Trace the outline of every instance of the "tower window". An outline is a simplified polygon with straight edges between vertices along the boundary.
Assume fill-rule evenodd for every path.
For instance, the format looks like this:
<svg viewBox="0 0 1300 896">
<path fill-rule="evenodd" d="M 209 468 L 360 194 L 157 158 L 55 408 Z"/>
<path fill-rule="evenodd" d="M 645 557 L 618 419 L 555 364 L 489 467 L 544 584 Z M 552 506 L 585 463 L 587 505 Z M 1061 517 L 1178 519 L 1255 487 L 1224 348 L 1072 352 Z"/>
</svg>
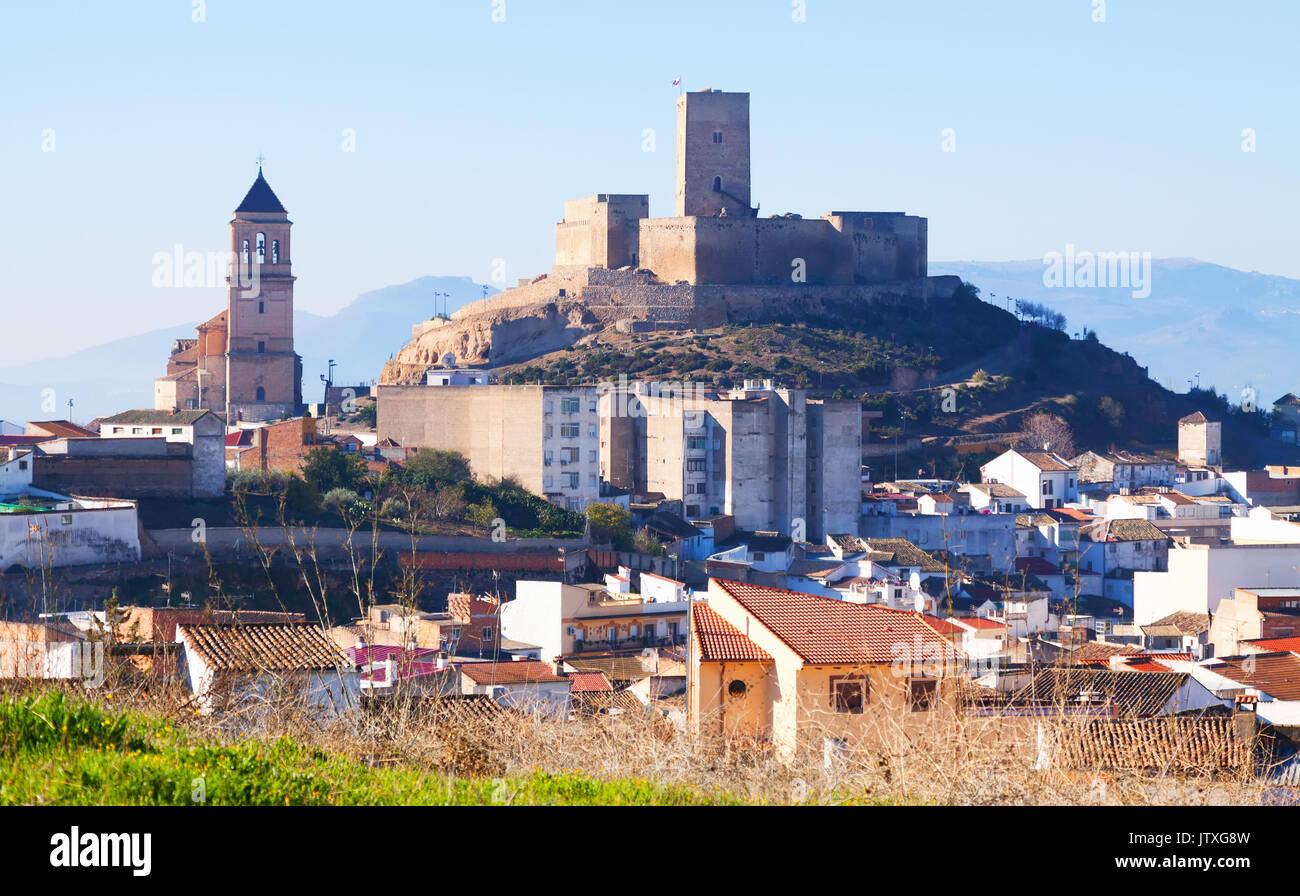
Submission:
<svg viewBox="0 0 1300 896">
<path fill-rule="evenodd" d="M 712 142 L 715 144 L 720 144 L 723 142 L 722 131 L 714 131 L 712 135 Z"/>
<path fill-rule="evenodd" d="M 713 183 L 713 192 L 722 192 L 722 181 L 720 176 L 715 176 Z"/>
<path fill-rule="evenodd" d="M 265 353 L 265 342 L 259 340 L 257 344 L 257 353 Z"/>
<path fill-rule="evenodd" d="M 264 387 L 259 386 L 256 390 L 255 397 L 256 397 L 256 401 L 261 402 L 265 401 L 265 391 Z"/>
<path fill-rule="evenodd" d="M 264 313 L 264 302 L 259 300 L 258 305 L 258 313 L 260 314 Z"/>
<path fill-rule="evenodd" d="M 279 240 L 272 240 L 272 264 L 279 264 Z"/>
<path fill-rule="evenodd" d="M 242 253 L 241 257 L 242 263 L 247 264 L 250 259 L 249 253 L 250 245 L 249 241 L 246 238 L 242 243 Z"/>
<path fill-rule="evenodd" d="M 265 263 L 266 248 L 265 241 L 265 234 L 259 232 L 256 236 L 256 247 L 257 263 L 261 264 Z"/>
</svg>

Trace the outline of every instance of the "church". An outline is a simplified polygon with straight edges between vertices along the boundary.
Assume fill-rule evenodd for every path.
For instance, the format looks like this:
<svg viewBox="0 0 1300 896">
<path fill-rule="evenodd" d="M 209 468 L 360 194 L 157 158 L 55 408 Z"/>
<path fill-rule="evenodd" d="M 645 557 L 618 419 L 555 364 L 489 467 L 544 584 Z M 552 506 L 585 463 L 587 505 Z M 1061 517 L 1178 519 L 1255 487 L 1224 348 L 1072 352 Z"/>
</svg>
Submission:
<svg viewBox="0 0 1300 896">
<path fill-rule="evenodd" d="M 230 425 L 277 420 L 302 413 L 302 362 L 293 345 L 293 277 L 291 269 L 291 223 L 287 211 L 266 180 L 259 163 L 258 176 L 229 221 L 231 239 L 226 308 L 197 327 L 196 338 L 175 340 L 164 376 L 155 381 L 155 410 L 204 409 L 218 414 Z"/>
</svg>

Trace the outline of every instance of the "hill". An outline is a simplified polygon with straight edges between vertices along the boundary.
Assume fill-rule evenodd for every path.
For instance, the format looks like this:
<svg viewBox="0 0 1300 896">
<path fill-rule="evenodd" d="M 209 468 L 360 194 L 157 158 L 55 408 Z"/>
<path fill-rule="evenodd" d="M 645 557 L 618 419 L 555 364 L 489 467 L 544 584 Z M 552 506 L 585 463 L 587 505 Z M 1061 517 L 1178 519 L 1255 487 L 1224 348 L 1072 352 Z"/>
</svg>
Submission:
<svg viewBox="0 0 1300 896">
<path fill-rule="evenodd" d="M 1234 405 L 1242 402 L 1245 389 L 1253 388 L 1256 404 L 1269 408 L 1272 401 L 1289 391 L 1300 391 L 1289 352 L 1300 338 L 1300 280 L 1238 270 L 1189 258 L 1152 259 L 1149 297 L 1136 298 L 1132 289 L 1114 288 L 1069 289 L 1044 286 L 1042 260 L 997 262 L 930 262 L 931 274 L 953 274 L 977 286 L 986 300 L 1005 309 L 1007 297 L 1045 304 L 1068 317 L 1068 331 L 1094 330 L 1104 343 L 1135 357 L 1165 386 L 1182 393 L 1192 384 L 1226 393 Z"/>
<path fill-rule="evenodd" d="M 1125 447 L 1170 453 L 1176 449 L 1176 420 L 1198 409 L 1225 422 L 1225 450 L 1232 463 L 1253 464 L 1291 454 L 1267 442 L 1262 417 L 1231 409 L 1213 392 L 1174 393 L 1155 382 L 1135 359 L 1092 338 L 1077 339 L 1057 329 L 1022 320 L 980 298 L 979 290 L 966 283 L 951 296 L 909 306 L 871 305 L 834 315 L 772 314 L 765 319 L 685 333 L 629 334 L 608 327 L 565 348 L 496 370 L 503 382 L 593 384 L 618 380 L 689 381 L 725 388 L 751 378 L 771 378 L 784 385 L 806 387 L 814 398 L 861 398 L 866 408 L 882 411 L 873 435 L 873 445 L 903 444 L 907 462 L 948 474 L 965 464 L 966 470 L 1013 439 L 1027 416 L 1041 410 L 1060 416 L 1073 428 L 1077 450 Z"/>
</svg>

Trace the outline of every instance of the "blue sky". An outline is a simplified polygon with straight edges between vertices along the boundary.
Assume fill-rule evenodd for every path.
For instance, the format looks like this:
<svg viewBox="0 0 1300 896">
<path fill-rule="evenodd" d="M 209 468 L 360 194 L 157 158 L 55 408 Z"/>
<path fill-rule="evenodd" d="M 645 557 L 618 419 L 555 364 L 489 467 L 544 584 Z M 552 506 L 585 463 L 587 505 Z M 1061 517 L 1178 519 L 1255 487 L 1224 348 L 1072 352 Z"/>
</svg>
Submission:
<svg viewBox="0 0 1300 896">
<path fill-rule="evenodd" d="M 652 216 L 672 213 L 674 76 L 688 88 L 751 92 L 754 194 L 764 213 L 795 211 L 810 217 L 832 209 L 897 210 L 928 216 L 932 260 L 1039 258 L 1070 243 L 1083 248 L 1197 257 L 1234 267 L 1300 278 L 1296 217 L 1300 124 L 1295 35 L 1300 29 L 1300 3 L 1108 1 L 1104 23 L 1093 23 L 1093 0 L 913 3 L 806 0 L 806 22 L 794 22 L 790 0 L 615 2 L 504 0 L 505 22 L 493 22 L 493 2 L 206 2 L 204 22 L 193 22 L 193 0 L 137 0 L 125 4 L 2 1 L 0 31 L 7 36 L 0 69 L 0 165 L 4 203 L 0 247 L 7 288 L 4 328 L 34 336 L 6 343 L 0 367 L 214 314 L 224 301 L 221 289 L 158 289 L 152 283 L 154 254 L 180 244 L 190 251 L 225 251 L 229 216 L 256 174 L 256 156 L 294 221 L 298 307 L 327 314 L 367 290 L 429 274 L 468 275 L 486 283 L 499 257 L 510 282 L 548 270 L 564 199 L 598 192 L 649 192 Z M 1255 129 L 1257 151 L 1242 152 L 1244 128 Z M 956 152 L 941 151 L 946 128 L 956 131 Z M 656 132 L 656 152 L 642 151 L 645 128 Z M 344 128 L 355 131 L 355 152 L 343 152 Z"/>
</svg>

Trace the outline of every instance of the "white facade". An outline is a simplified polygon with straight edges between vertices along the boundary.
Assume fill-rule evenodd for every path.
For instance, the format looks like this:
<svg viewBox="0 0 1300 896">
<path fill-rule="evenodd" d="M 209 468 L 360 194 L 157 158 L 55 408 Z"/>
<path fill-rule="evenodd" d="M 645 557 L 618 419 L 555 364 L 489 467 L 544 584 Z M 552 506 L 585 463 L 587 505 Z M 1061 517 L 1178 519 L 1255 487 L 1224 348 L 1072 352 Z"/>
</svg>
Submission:
<svg viewBox="0 0 1300 896">
<path fill-rule="evenodd" d="M 1077 500 L 1077 471 L 1068 462 L 1053 455 L 1048 455 L 1065 469 L 1044 468 L 1016 450 L 1010 450 L 981 467 L 982 480 L 986 483 L 1005 483 L 1026 496 L 1027 501 L 1032 508 L 1058 508 Z M 1039 455 L 1045 452 L 1032 452 Z"/>
<path fill-rule="evenodd" d="M 33 452 L 29 450 L 20 450 L 12 448 L 0 455 L 4 459 L 0 461 L 0 502 L 6 497 L 27 494 L 31 489 L 34 464 Z"/>
<path fill-rule="evenodd" d="M 1300 586 L 1300 544 L 1215 545 L 1174 546 L 1168 553 L 1168 572 L 1136 572 L 1134 576 L 1134 623 L 1144 626 L 1178 610 L 1215 614 L 1221 601 L 1232 598 L 1235 588 L 1281 587 Z"/>
<path fill-rule="evenodd" d="M 140 557 L 137 505 L 131 501 L 87 498 L 56 500 L 32 513 L 0 513 L 0 572 L 15 565 L 30 569 L 138 561 Z"/>
<path fill-rule="evenodd" d="M 548 387 L 543 394 L 543 492 L 547 499 L 572 511 L 582 511 L 599 500 L 600 472 L 599 456 L 600 442 L 600 422 L 596 387 Z"/>
</svg>

